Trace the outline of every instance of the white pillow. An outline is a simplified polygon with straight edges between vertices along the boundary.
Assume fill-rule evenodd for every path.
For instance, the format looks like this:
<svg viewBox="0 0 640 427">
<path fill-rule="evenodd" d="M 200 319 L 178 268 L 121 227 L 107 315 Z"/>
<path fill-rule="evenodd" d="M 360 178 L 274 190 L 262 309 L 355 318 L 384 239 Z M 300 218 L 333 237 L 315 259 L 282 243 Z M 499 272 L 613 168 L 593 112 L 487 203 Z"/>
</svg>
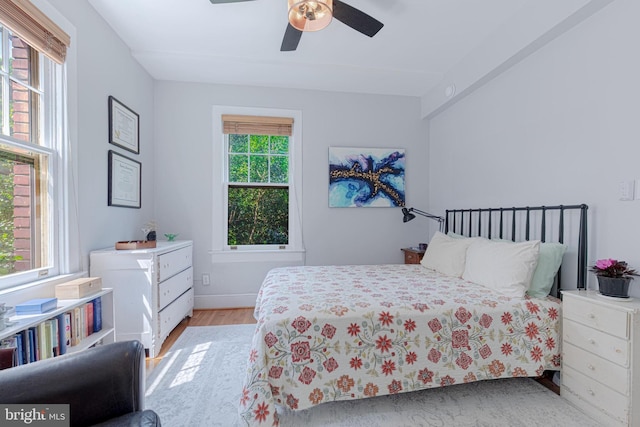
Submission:
<svg viewBox="0 0 640 427">
<path fill-rule="evenodd" d="M 483 239 L 476 239 L 469 247 L 467 251 L 465 267 L 462 278 L 469 281 L 494 289 L 508 296 L 517 297 L 524 297 L 525 293 L 529 287 L 538 262 L 540 241 L 527 241 L 518 243 L 494 241 Z"/>
<path fill-rule="evenodd" d="M 432 238 L 421 261 L 423 266 L 449 276 L 457 277 L 461 277 L 465 268 L 465 262 L 467 249 L 475 239 L 454 239 L 440 232 L 436 232 Z"/>
</svg>

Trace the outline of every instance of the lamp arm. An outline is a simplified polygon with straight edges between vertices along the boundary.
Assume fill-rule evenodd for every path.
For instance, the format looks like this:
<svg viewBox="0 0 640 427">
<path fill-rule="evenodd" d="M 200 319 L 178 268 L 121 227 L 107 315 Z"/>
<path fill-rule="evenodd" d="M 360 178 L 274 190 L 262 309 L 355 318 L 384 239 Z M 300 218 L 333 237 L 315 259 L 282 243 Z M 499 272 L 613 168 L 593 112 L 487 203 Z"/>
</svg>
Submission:
<svg viewBox="0 0 640 427">
<path fill-rule="evenodd" d="M 409 209 L 409 212 L 415 212 L 415 213 L 420 215 L 431 219 L 439 221 L 440 231 L 443 231 L 445 219 L 443 217 L 435 215 L 429 213 L 412 207 L 412 208 Z"/>
</svg>

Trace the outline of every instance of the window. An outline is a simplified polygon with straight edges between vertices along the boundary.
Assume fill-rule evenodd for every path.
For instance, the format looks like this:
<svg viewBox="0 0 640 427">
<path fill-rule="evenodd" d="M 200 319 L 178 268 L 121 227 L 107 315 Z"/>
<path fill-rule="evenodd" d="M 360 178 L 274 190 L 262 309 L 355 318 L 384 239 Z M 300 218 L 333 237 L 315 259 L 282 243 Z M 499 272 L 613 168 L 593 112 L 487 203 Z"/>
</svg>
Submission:
<svg viewBox="0 0 640 427">
<path fill-rule="evenodd" d="M 301 119 L 299 112 L 277 110 L 230 108 L 219 107 L 221 112 L 243 112 L 249 114 L 219 114 L 214 116 L 221 134 L 220 150 L 216 150 L 215 163 L 220 166 L 220 182 L 213 184 L 220 187 L 220 199 L 214 198 L 214 221 L 221 227 L 214 227 L 214 244 L 219 252 L 284 251 L 302 251 L 300 207 L 300 185 L 301 181 L 300 166 L 300 131 L 296 127 Z"/>
<path fill-rule="evenodd" d="M 263 248 L 274 245 L 284 248 L 289 242 L 289 141 L 293 120 L 288 118 L 223 115 L 222 119 L 225 136 L 226 160 L 225 176 L 227 185 L 227 245 L 234 250 L 239 246 L 259 246 Z"/>
<path fill-rule="evenodd" d="M 288 201 L 289 197 L 288 170 L 289 159 L 288 152 L 289 136 L 240 134 L 226 134 L 225 140 L 227 149 L 228 215 L 228 237 L 227 242 L 228 246 L 247 245 L 288 245 Z"/>
<path fill-rule="evenodd" d="M 63 72 L 61 64 L 64 60 L 68 38 L 63 43 L 53 34 L 63 34 L 59 28 L 49 30 L 51 22 L 29 3 L 19 6 L 12 2 L 0 4 L 0 289 L 60 273 L 60 252 L 54 249 L 54 242 L 59 244 L 62 237 L 56 216 L 62 197 L 59 191 L 62 181 L 59 163 L 64 156 L 62 140 L 64 132 L 62 101 Z"/>
</svg>

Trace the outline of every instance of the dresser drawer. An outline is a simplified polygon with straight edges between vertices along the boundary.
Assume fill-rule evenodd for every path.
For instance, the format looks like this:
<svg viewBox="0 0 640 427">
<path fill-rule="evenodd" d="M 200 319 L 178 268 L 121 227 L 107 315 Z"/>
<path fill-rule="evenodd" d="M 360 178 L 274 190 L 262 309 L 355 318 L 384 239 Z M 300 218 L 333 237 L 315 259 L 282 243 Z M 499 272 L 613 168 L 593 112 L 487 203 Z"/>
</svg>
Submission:
<svg viewBox="0 0 640 427">
<path fill-rule="evenodd" d="M 574 394 L 584 401 L 588 404 L 608 414 L 615 419 L 627 423 L 629 419 L 629 401 L 628 397 L 618 393 L 573 369 L 567 367 L 562 369 L 562 388 Z"/>
<path fill-rule="evenodd" d="M 563 342 L 563 368 L 568 367 L 576 370 L 624 395 L 629 396 L 630 392 L 630 381 L 627 369 L 568 343 L 569 342 Z"/>
<path fill-rule="evenodd" d="M 581 299 L 575 298 L 567 294 L 563 306 L 563 317 L 583 324 L 618 337 L 626 339 L 629 337 L 629 321 L 627 312 Z"/>
<path fill-rule="evenodd" d="M 182 294 L 187 290 L 193 286 L 193 269 L 189 268 L 159 284 L 158 289 L 158 309 L 161 310 Z"/>
<path fill-rule="evenodd" d="M 574 345 L 603 358 L 611 361 L 625 368 L 629 366 L 629 343 L 627 340 L 615 337 L 572 321 L 565 318 L 562 325 L 563 333 L 563 343 L 569 343 Z"/>
<path fill-rule="evenodd" d="M 159 269 L 158 276 L 158 281 L 161 282 L 192 266 L 192 246 L 182 248 L 159 255 L 158 258 Z"/>
<path fill-rule="evenodd" d="M 156 343 L 159 350 L 162 343 L 170 333 L 181 320 L 188 315 L 191 316 L 191 312 L 194 302 L 194 294 L 193 289 L 189 289 L 170 304 L 158 313 L 158 327 L 159 325 L 158 336 L 159 342 Z"/>
</svg>

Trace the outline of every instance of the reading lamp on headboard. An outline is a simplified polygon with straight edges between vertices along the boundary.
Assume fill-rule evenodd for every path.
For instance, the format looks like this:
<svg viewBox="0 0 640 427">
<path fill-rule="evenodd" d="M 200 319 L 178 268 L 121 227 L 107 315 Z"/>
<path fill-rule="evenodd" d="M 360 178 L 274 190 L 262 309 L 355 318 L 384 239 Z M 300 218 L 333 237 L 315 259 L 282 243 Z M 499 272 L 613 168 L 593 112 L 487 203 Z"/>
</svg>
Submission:
<svg viewBox="0 0 640 427">
<path fill-rule="evenodd" d="M 410 208 L 402 208 L 402 212 L 404 216 L 403 218 L 403 222 L 407 222 L 410 221 L 416 217 L 415 213 L 416 214 L 435 220 L 439 221 L 439 231 L 444 231 L 444 227 L 445 219 L 442 217 L 431 214 L 412 207 Z M 416 212 L 414 213 L 411 212 Z"/>
</svg>

